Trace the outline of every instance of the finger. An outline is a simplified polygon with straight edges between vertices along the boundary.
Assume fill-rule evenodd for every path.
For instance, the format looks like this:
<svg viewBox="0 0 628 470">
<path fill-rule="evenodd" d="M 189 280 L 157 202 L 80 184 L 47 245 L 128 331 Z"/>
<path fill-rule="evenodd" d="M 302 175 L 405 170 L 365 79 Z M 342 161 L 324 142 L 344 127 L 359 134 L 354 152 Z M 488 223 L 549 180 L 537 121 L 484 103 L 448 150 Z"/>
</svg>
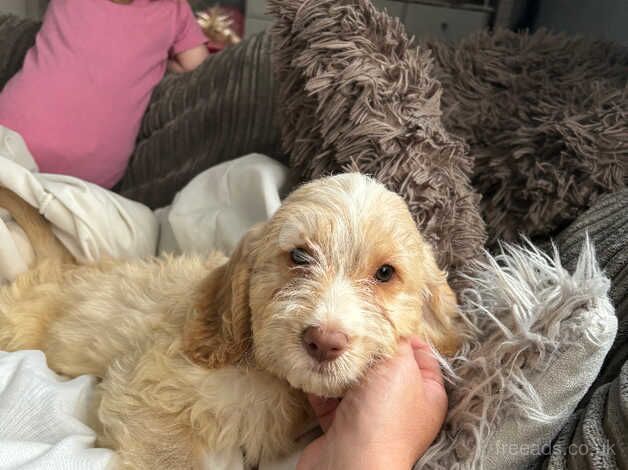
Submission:
<svg viewBox="0 0 628 470">
<path fill-rule="evenodd" d="M 410 343 L 414 352 L 421 351 L 427 354 L 419 356 L 420 362 L 418 362 L 421 369 L 432 369 L 430 370 L 440 369 L 440 366 L 433 349 L 429 344 L 417 337 L 413 337 L 410 339 Z"/>
<path fill-rule="evenodd" d="M 396 358 L 404 358 L 402 357 L 407 356 L 411 357 L 413 353 L 413 348 L 412 344 L 410 340 L 405 338 L 403 338 L 399 340 Z"/>
<path fill-rule="evenodd" d="M 411 339 L 411 344 L 413 348 L 414 357 L 424 379 L 433 380 L 442 385 L 444 382 L 439 362 L 434 355 L 430 346 L 426 343 L 415 337 Z"/>
<path fill-rule="evenodd" d="M 409 338 L 409 341 L 413 349 L 429 347 L 428 343 L 427 343 L 418 336 L 414 335 Z"/>
<path fill-rule="evenodd" d="M 335 417 L 335 412 L 340 400 L 336 398 L 327 398 L 314 395 L 308 394 L 307 398 L 322 429 L 326 432 L 332 424 Z"/>
</svg>

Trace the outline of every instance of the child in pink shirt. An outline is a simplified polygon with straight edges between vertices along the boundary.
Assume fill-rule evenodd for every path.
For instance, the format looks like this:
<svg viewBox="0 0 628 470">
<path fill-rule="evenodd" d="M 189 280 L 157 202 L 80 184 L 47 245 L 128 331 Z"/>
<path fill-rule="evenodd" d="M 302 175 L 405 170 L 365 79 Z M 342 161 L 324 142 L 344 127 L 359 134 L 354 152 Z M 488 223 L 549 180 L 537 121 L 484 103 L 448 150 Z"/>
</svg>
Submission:
<svg viewBox="0 0 628 470">
<path fill-rule="evenodd" d="M 121 179 L 133 149 L 141 121 L 153 90 L 162 78 L 170 61 L 171 69 L 178 71 L 192 70 L 208 56 L 206 40 L 186 0 L 51 0 L 34 46 L 28 51 L 22 68 L 6 85 L 0 94 L 0 124 L 21 134 L 41 171 L 75 176 L 110 189 Z"/>
</svg>

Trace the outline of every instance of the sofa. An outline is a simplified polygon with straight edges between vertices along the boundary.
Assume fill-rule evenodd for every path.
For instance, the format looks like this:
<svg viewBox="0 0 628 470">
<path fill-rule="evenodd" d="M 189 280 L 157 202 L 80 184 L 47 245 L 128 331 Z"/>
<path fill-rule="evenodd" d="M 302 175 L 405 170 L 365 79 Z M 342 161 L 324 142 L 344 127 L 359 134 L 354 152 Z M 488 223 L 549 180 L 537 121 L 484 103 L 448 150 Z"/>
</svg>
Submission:
<svg viewBox="0 0 628 470">
<path fill-rule="evenodd" d="M 273 53 L 273 36 L 269 33 L 261 33 L 212 56 L 194 72 L 183 75 L 167 75 L 155 91 L 142 123 L 136 146 L 125 175 L 114 189 L 122 195 L 155 208 L 167 205 L 181 188 L 202 171 L 219 163 L 253 152 L 265 154 L 291 166 L 296 182 L 304 176 L 292 163 L 282 138 L 282 122 L 292 117 L 282 113 L 281 84 L 274 72 Z M 554 438 L 550 449 L 534 461 L 537 468 L 597 469 L 628 466 L 628 321 L 628 191 L 625 187 L 626 175 L 620 176 L 608 190 L 597 188 L 597 193 L 582 203 L 578 211 L 571 210 L 556 224 L 547 222 L 548 230 L 528 234 L 518 226 L 519 232 L 535 238 L 533 243 L 550 253 L 553 242 L 558 248 L 563 266 L 568 270 L 576 269 L 577 255 L 587 236 L 595 247 L 599 264 L 611 281 L 610 295 L 618 320 L 618 333 L 597 378 L 568 421 Z M 39 23 L 3 15 L 0 19 L 0 89 L 19 68 L 26 51 L 33 43 Z M 574 445 L 587 445 L 590 451 L 582 455 L 575 455 L 565 450 Z M 490 184 L 479 185 L 486 190 L 483 201 L 490 206 L 494 194 L 489 194 Z M 490 233 L 510 233 L 511 239 L 516 239 L 509 226 L 501 231 L 488 229 Z M 441 81 L 451 84 L 451 79 L 440 66 Z M 452 119 L 449 125 L 460 128 L 461 124 Z M 487 246 L 493 252 L 499 249 L 495 243 Z M 490 223 L 499 224 L 499 217 L 492 217 Z M 627 100 L 625 91 L 618 99 Z M 628 124 L 624 121 L 624 134 Z"/>
</svg>

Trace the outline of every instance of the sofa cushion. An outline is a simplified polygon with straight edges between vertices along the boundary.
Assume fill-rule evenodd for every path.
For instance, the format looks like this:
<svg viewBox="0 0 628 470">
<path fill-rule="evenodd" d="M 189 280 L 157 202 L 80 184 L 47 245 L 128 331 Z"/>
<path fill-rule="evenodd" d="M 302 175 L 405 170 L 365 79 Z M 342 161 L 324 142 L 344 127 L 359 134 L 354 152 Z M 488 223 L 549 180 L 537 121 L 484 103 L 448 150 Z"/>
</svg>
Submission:
<svg viewBox="0 0 628 470">
<path fill-rule="evenodd" d="M 34 20 L 21 18 L 13 15 L 0 15 L 0 51 L 0 91 L 9 80 L 22 66 L 27 50 L 35 44 L 35 37 L 40 27 L 40 23 Z"/>
<path fill-rule="evenodd" d="M 561 259 L 567 269 L 575 269 L 579 251 L 588 236 L 595 246 L 600 265 L 611 281 L 610 296 L 615 308 L 618 321 L 618 333 L 600 374 L 591 392 L 598 386 L 608 382 L 617 377 L 622 366 L 628 359 L 628 189 L 603 196 L 593 207 L 581 215 L 555 238 L 561 254 Z"/>
<path fill-rule="evenodd" d="M 443 86 L 443 121 L 447 129 L 465 139 L 475 160 L 473 184 L 483 197 L 481 206 L 492 246 L 500 239 L 516 240 L 521 232 L 533 238 L 554 235 L 595 203 L 599 196 L 622 189 L 628 179 L 628 103 L 626 87 L 628 72 L 628 48 L 614 43 L 548 33 L 542 30 L 529 34 L 499 30 L 493 33 L 483 32 L 472 35 L 455 44 L 434 41 L 424 45 L 432 51 L 436 66 L 433 73 Z"/>
<path fill-rule="evenodd" d="M 154 91 L 151 101 L 143 120 L 136 146 L 125 175 L 116 188 L 121 194 L 155 208 L 169 204 L 175 194 L 196 175 L 214 165 L 253 152 L 259 152 L 281 159 L 278 128 L 275 122 L 275 90 L 270 57 L 270 37 L 263 32 L 211 56 L 193 72 L 180 75 L 168 75 Z"/>
<path fill-rule="evenodd" d="M 440 265 L 454 275 L 481 254 L 485 238 L 485 227 L 479 213 L 479 197 L 468 183 L 474 164 L 462 141 L 444 130 L 440 118 L 441 85 L 432 77 L 432 62 L 428 50 L 413 47 L 399 21 L 375 9 L 368 0 L 270 0 L 269 4 L 271 12 L 277 20 L 273 29 L 274 42 L 273 53 L 280 92 L 280 119 L 283 148 L 290 156 L 290 165 L 305 180 L 333 173 L 356 170 L 373 176 L 404 197 L 420 229 L 433 246 Z"/>
<path fill-rule="evenodd" d="M 421 459 L 418 468 L 437 469 L 524 469 L 536 463 L 549 449 L 552 441 L 570 417 L 596 377 L 615 336 L 617 324 L 612 305 L 608 297 L 609 281 L 598 266 L 592 245 L 587 240 L 581 248 L 575 269 L 572 274 L 563 268 L 557 253 L 551 258 L 532 245 L 521 247 L 506 246 L 500 254 L 478 265 L 471 277 L 471 287 L 463 293 L 463 311 L 469 325 L 468 338 L 451 365 L 449 398 L 450 406 L 444 429 L 436 442 Z"/>
</svg>

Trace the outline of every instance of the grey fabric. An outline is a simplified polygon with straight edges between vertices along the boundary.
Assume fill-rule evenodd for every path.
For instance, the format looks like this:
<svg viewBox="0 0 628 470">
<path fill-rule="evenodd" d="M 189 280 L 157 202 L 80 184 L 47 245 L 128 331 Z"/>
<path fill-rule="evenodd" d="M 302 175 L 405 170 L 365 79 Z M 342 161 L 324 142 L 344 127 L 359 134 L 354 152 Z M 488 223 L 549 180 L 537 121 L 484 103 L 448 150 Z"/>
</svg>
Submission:
<svg viewBox="0 0 628 470">
<path fill-rule="evenodd" d="M 593 388 L 613 380 L 619 373 L 620 368 L 628 359 L 628 189 L 602 197 L 595 206 L 578 217 L 574 223 L 557 236 L 556 241 L 566 270 L 574 270 L 578 255 L 587 233 L 595 247 L 600 266 L 611 280 L 610 296 L 615 308 L 618 319 L 618 332 L 614 343 L 604 364 L 600 375 Z"/>
<path fill-rule="evenodd" d="M 520 247 L 505 246 L 504 252 L 477 265 L 471 277 L 471 287 L 462 293 L 462 311 L 468 330 L 463 345 L 451 362 L 449 401 L 450 406 L 443 431 L 436 442 L 421 459 L 417 468 L 440 470 L 465 469 L 524 469 L 536 463 L 543 449 L 547 448 L 569 418 L 595 378 L 615 336 L 617 323 L 608 294 L 610 283 L 598 266 L 590 242 L 582 246 L 576 269 L 571 273 L 562 268 L 558 255 L 550 258 L 531 245 Z"/>
<path fill-rule="evenodd" d="M 441 122 L 440 97 L 442 92 L 440 84 L 433 76 L 429 51 L 411 44 L 400 21 L 376 10 L 369 0 L 269 0 L 269 11 L 277 20 L 272 30 L 274 41 L 273 55 L 280 92 L 281 133 L 283 147 L 290 156 L 290 164 L 301 178 L 308 180 L 334 173 L 357 171 L 370 175 L 403 197 L 424 237 L 433 247 L 439 266 L 448 272 L 450 285 L 458 292 L 464 287 L 460 274 L 475 259 L 481 256 L 486 236 L 485 224 L 480 215 L 479 195 L 469 184 L 474 160 L 460 139 L 446 131 Z"/>
<path fill-rule="evenodd" d="M 563 428 L 553 445 L 551 453 L 538 467 L 547 470 L 593 470 L 624 469 L 628 468 L 628 361 L 623 367 L 619 376 L 613 381 L 598 388 L 585 408 L 580 410 L 574 414 Z"/>
<path fill-rule="evenodd" d="M 558 236 L 556 241 L 561 251 L 561 258 L 566 268 L 571 269 L 575 267 L 578 252 L 588 233 L 595 246 L 600 265 L 611 280 L 610 296 L 615 306 L 618 323 L 618 332 L 598 377 L 588 393 L 579 404 L 579 410 L 572 416 L 555 441 L 548 456 L 542 461 L 542 467 L 551 470 L 598 470 L 616 468 L 628 468 L 628 189 L 601 198 L 596 205 L 578 217 L 575 222 Z"/>
<path fill-rule="evenodd" d="M 125 175 L 116 189 L 123 195 L 154 208 L 170 204 L 175 193 L 200 172 L 219 163 L 253 152 L 263 153 L 280 159 L 278 128 L 275 123 L 275 90 L 270 57 L 270 37 L 263 32 L 210 57 L 196 71 L 187 74 L 167 76 L 155 90 L 142 124 L 136 147 Z"/>
<path fill-rule="evenodd" d="M 35 42 L 35 36 L 40 27 L 40 23 L 29 19 L 22 19 L 16 16 L 10 15 L 0 15 L 0 57 L 0 90 L 4 87 L 7 81 L 21 68 L 26 52 Z"/>
</svg>

